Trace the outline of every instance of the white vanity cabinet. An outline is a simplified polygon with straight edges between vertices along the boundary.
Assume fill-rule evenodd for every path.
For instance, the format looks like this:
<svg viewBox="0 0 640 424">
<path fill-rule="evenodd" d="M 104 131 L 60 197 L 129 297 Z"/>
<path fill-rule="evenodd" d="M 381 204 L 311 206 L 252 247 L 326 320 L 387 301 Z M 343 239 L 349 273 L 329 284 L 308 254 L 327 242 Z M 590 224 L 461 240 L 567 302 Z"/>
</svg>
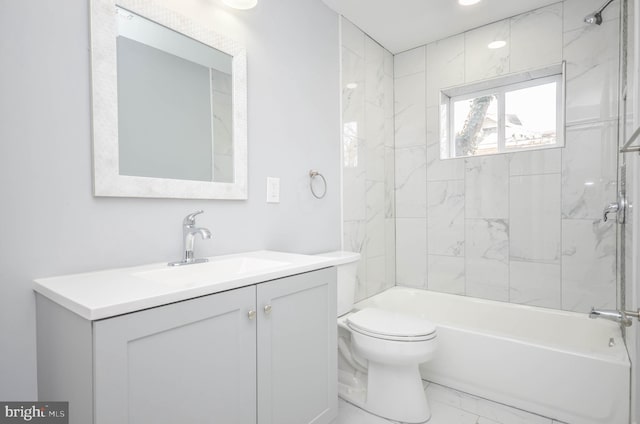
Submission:
<svg viewBox="0 0 640 424">
<path fill-rule="evenodd" d="M 44 400 L 68 400 L 70 404 L 70 424 L 160 424 L 164 423 L 215 424 L 328 424 L 337 416 L 336 323 L 336 268 L 326 268 L 99 320 L 86 320 L 38 293 L 38 367 L 39 399 Z"/>
<path fill-rule="evenodd" d="M 335 267 L 257 285 L 258 330 L 257 334 L 258 424 L 327 424 L 337 417 L 337 366 L 336 281 Z"/>
<path fill-rule="evenodd" d="M 255 419 L 256 389 L 256 320 L 249 320 L 246 312 L 255 307 L 255 285 L 99 321 L 93 322 L 94 358 L 95 424 L 122 423 L 252 423 Z"/>
</svg>

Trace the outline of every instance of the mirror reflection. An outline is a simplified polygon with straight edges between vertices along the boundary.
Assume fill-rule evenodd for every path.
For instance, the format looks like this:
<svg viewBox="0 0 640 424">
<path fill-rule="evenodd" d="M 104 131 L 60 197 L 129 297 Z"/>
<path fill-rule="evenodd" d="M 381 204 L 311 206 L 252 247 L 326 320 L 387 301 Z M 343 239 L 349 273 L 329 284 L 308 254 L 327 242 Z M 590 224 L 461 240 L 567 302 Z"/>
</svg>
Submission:
<svg viewBox="0 0 640 424">
<path fill-rule="evenodd" d="M 117 66 L 119 175 L 211 182 L 233 182 L 232 56 L 124 9 L 117 7 Z"/>
</svg>

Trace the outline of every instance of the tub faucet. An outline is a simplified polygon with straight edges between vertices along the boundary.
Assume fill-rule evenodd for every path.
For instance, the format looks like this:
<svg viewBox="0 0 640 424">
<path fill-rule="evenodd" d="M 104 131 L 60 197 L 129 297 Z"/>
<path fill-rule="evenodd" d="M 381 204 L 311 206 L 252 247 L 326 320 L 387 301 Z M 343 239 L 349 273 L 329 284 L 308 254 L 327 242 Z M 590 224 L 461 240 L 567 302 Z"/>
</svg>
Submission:
<svg viewBox="0 0 640 424">
<path fill-rule="evenodd" d="M 618 323 L 625 327 L 631 326 L 633 322 L 631 317 L 634 317 L 640 319 L 640 308 L 637 312 L 632 311 L 616 310 L 597 310 L 593 306 L 589 314 L 589 318 L 595 319 L 597 318 L 601 318 L 613 321 Z"/>
<path fill-rule="evenodd" d="M 208 258 L 194 258 L 194 244 L 196 235 L 200 235 L 204 239 L 210 239 L 212 235 L 208 229 L 204 228 L 195 228 L 195 217 L 205 211 L 199 210 L 186 216 L 183 221 L 183 244 L 184 248 L 183 253 L 183 258 L 181 261 L 171 262 L 167 265 L 172 266 L 178 266 L 199 263 L 207 262 Z"/>
</svg>

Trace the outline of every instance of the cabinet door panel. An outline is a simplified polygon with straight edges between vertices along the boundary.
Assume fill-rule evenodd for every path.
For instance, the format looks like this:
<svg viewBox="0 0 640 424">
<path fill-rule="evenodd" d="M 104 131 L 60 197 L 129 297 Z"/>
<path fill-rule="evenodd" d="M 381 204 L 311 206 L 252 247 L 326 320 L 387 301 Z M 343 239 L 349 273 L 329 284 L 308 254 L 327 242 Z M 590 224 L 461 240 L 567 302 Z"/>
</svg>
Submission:
<svg viewBox="0 0 640 424">
<path fill-rule="evenodd" d="M 258 325 L 258 418 L 259 424 L 322 424 L 331 422 L 337 414 L 336 335 L 335 267 L 260 284 L 257 289 Z M 263 310 L 266 305 L 271 305 L 271 312 L 267 314 Z"/>
<path fill-rule="evenodd" d="M 198 423 L 255 424 L 256 416 L 256 359 L 256 322 L 247 318 L 247 311 L 255 307 L 255 286 L 190 300 L 100 321 L 94 322 L 96 424 Z"/>
</svg>

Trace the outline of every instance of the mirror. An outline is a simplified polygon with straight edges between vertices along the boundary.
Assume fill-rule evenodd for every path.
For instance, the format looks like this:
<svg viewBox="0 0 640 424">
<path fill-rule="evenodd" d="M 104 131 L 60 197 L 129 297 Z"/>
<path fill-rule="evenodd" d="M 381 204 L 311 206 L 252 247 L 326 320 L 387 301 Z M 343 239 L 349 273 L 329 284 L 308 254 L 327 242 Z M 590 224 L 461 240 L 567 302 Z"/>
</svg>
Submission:
<svg viewBox="0 0 640 424">
<path fill-rule="evenodd" d="M 91 2 L 92 29 L 93 125 L 94 164 L 94 196 L 111 196 L 219 199 L 247 199 L 246 114 L 246 53 L 237 43 L 149 1 L 121 0 L 100 0 Z"/>
</svg>

